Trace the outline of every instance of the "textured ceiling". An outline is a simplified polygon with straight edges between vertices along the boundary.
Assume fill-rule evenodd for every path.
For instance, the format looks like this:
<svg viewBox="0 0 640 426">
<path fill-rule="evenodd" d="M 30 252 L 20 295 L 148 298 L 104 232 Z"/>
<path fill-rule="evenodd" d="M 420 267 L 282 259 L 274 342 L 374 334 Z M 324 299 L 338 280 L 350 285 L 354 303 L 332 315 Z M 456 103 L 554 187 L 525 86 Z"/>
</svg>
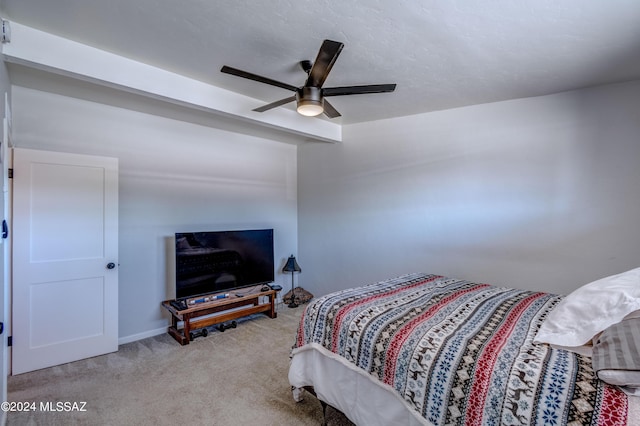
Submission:
<svg viewBox="0 0 640 426">
<path fill-rule="evenodd" d="M 591 86 L 640 78 L 640 0 L 467 0 L 463 1 L 391 0 L 364 1 L 322 0 L 309 1 L 293 0 L 256 1 L 242 0 L 0 0 L 0 6 L 4 18 L 262 100 L 268 103 L 291 95 L 286 90 L 220 73 L 221 65 L 228 65 L 294 85 L 302 85 L 306 76 L 297 64 L 302 59 L 314 60 L 323 39 L 342 41 L 345 46 L 324 87 L 365 84 L 398 83 L 395 93 L 334 97 L 330 102 L 344 115 L 335 122 L 346 124 L 516 98 L 535 96 Z"/>
</svg>

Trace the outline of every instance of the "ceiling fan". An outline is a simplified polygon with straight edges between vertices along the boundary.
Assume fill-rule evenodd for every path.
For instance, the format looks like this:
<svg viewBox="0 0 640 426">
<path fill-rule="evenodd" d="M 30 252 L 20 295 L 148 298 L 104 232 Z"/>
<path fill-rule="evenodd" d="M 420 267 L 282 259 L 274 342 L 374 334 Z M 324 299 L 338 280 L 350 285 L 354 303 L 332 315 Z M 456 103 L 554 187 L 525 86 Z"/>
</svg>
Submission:
<svg viewBox="0 0 640 426">
<path fill-rule="evenodd" d="M 396 84 L 365 85 L 324 88 L 322 86 L 341 51 L 345 47 L 343 43 L 325 39 L 313 64 L 308 60 L 301 61 L 300 66 L 308 75 L 306 82 L 301 88 L 285 83 L 227 66 L 222 67 L 221 72 L 249 79 L 293 91 L 294 95 L 254 109 L 252 110 L 258 112 L 263 112 L 296 100 L 298 113 L 307 116 L 316 116 L 324 112 L 330 119 L 342 116 L 325 98 L 332 96 L 394 92 Z"/>
</svg>

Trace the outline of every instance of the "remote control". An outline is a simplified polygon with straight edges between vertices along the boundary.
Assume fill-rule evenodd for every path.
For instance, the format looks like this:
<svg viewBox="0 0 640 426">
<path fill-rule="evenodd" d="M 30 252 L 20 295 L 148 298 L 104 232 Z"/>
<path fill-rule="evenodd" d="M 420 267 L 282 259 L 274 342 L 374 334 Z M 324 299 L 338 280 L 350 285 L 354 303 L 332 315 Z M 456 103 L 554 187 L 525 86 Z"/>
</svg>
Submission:
<svg viewBox="0 0 640 426">
<path fill-rule="evenodd" d="M 170 301 L 170 303 L 174 308 L 180 311 L 180 310 L 184 310 L 187 309 L 187 306 L 184 300 L 174 300 Z"/>
</svg>

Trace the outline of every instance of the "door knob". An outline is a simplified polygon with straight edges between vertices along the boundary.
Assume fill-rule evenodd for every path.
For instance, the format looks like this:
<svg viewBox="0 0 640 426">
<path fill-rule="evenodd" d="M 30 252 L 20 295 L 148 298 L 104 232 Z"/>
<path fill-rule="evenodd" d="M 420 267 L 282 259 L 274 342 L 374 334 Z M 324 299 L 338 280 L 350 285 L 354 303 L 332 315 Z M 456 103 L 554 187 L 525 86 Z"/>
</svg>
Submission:
<svg viewBox="0 0 640 426">
<path fill-rule="evenodd" d="M 114 264 L 116 263 L 111 262 L 106 265 L 107 269 L 114 269 L 116 265 Z"/>
</svg>

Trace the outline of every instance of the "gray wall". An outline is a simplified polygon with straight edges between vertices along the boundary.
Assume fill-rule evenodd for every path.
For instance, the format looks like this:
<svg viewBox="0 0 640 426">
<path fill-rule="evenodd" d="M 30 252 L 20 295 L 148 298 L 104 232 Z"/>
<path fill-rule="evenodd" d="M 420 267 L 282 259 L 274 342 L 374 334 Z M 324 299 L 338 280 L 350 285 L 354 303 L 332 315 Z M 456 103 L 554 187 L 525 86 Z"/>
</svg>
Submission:
<svg viewBox="0 0 640 426">
<path fill-rule="evenodd" d="M 170 318 L 160 305 L 161 301 L 175 297 L 175 264 L 173 248 L 173 234 L 179 232 L 266 228 L 274 228 L 276 282 L 284 286 L 290 285 L 290 276 L 283 275 L 280 271 L 287 257 L 297 249 L 297 149 L 295 145 L 234 133 L 145 113 L 13 85 L 14 143 L 16 147 L 99 155 L 119 158 L 119 333 L 121 343 L 166 331 Z"/>
<path fill-rule="evenodd" d="M 640 213 L 640 81 L 549 96 L 476 106 L 344 127 L 344 144 L 309 143 L 300 147 L 154 115 L 13 85 L 13 141 L 20 147 L 113 156 L 120 158 L 120 341 L 132 340 L 165 331 L 168 320 L 158 302 L 172 296 L 172 262 L 168 245 L 174 232 L 191 230 L 272 227 L 276 230 L 276 281 L 288 289 L 291 277 L 279 273 L 280 263 L 295 252 L 303 271 L 296 279 L 316 295 L 413 271 L 425 271 L 496 284 L 566 293 L 588 281 L 640 265 L 640 227 L 635 225 Z"/>
<path fill-rule="evenodd" d="M 344 143 L 340 145 L 307 144 L 299 149 L 299 260 L 303 271 L 299 278 L 301 285 L 317 295 L 410 272 L 422 271 L 494 284 L 566 294 L 591 280 L 640 266 L 640 81 L 532 98 L 488 104 L 348 126 L 343 129 Z"/>
</svg>

